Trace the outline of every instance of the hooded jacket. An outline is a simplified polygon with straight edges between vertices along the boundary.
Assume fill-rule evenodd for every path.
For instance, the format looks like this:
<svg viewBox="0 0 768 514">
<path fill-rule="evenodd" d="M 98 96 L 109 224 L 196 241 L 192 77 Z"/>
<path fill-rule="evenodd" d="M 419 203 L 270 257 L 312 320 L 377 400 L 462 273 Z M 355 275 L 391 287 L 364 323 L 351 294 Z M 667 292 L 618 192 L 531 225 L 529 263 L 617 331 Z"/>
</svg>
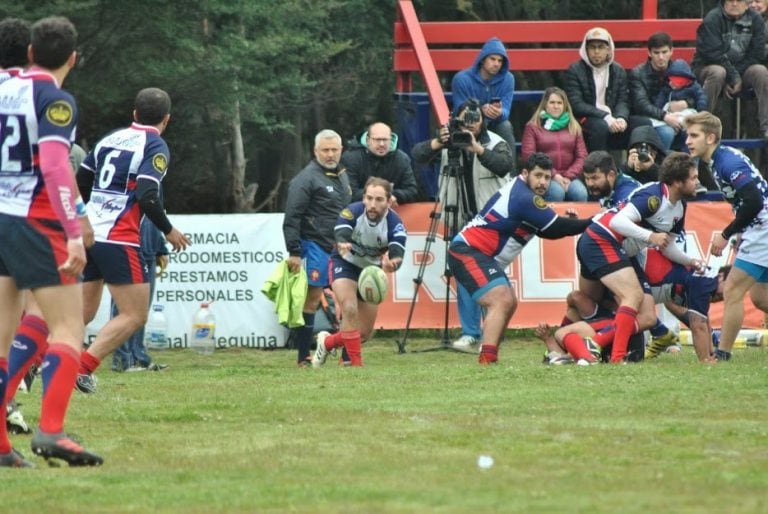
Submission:
<svg viewBox="0 0 768 514">
<path fill-rule="evenodd" d="M 636 180 L 642 184 L 658 180 L 659 167 L 658 163 L 667 155 L 663 149 L 663 145 L 655 129 L 651 126 L 639 126 L 632 131 L 630 135 L 629 146 L 630 148 L 643 143 L 653 146 L 657 153 L 656 162 L 647 170 L 640 172 L 630 169 L 625 164 L 620 171 L 625 175 Z"/>
<path fill-rule="evenodd" d="M 682 60 L 675 60 L 670 63 L 665 75 L 667 79 L 671 76 L 685 77 L 691 80 L 691 84 L 683 88 L 677 89 L 673 89 L 670 85 L 668 80 L 666 80 L 659 93 L 656 99 L 656 106 L 663 109 L 664 105 L 671 101 L 686 100 L 688 107 L 699 111 L 703 111 L 707 110 L 708 104 L 708 98 L 702 87 L 697 81 L 695 76 L 686 62 Z"/>
<path fill-rule="evenodd" d="M 609 42 L 610 52 L 606 66 L 608 67 L 608 79 L 605 94 L 605 104 L 611 111 L 610 113 L 597 108 L 597 94 L 594 75 L 595 68 L 590 62 L 587 55 L 586 47 L 590 31 L 588 31 L 583 40 L 579 52 L 581 59 L 573 64 L 566 70 L 564 78 L 564 88 L 571 103 L 574 114 L 577 119 L 586 118 L 605 118 L 609 116 L 629 120 L 629 99 L 627 74 L 623 67 L 613 60 L 615 48 L 612 38 Z"/>
<path fill-rule="evenodd" d="M 469 98 L 475 98 L 483 105 L 488 103 L 495 97 L 500 97 L 502 104 L 502 112 L 500 119 L 505 120 L 509 118 L 514 95 L 515 80 L 511 73 L 506 48 L 499 38 L 493 37 L 484 44 L 472 67 L 459 71 L 453 78 L 451 87 L 453 95 L 453 114 L 457 115 L 457 111 Z M 503 60 L 502 65 L 498 73 L 486 81 L 482 78 L 480 71 L 483 60 L 488 56 L 493 54 L 501 55 Z"/>
<path fill-rule="evenodd" d="M 761 63 L 764 57 L 766 37 L 764 22 L 761 15 L 749 8 L 741 17 L 735 20 L 726 14 L 721 4 L 707 13 L 697 30 L 696 49 L 693 60 L 693 67 L 696 72 L 703 67 L 709 65 L 720 65 L 726 69 L 726 80 L 729 85 L 734 85 L 749 66 Z"/>
<path fill-rule="evenodd" d="M 411 164 L 411 158 L 405 153 L 397 148 L 397 135 L 393 133 L 389 152 L 381 157 L 369 151 L 366 143 L 367 131 L 357 140 L 348 141 L 348 150 L 341 156 L 341 166 L 346 168 L 352 192 L 352 200 L 357 201 L 362 198 L 363 188 L 368 178 L 375 176 L 385 179 L 394 184 L 393 193 L 399 204 L 417 201 L 419 194 L 417 183 Z"/>
</svg>

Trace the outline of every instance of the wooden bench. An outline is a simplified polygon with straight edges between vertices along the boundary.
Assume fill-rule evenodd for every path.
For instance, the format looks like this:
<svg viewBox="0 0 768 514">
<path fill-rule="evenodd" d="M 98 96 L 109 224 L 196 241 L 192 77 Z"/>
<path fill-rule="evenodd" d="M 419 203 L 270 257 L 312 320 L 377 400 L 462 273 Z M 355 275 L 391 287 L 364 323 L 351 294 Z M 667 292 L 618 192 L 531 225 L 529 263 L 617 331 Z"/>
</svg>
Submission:
<svg viewBox="0 0 768 514">
<path fill-rule="evenodd" d="M 430 134 L 430 108 L 439 124 L 447 123 L 449 115 L 448 102 L 440 84 L 437 72 L 455 72 L 471 66 L 485 41 L 495 36 L 501 39 L 507 48 L 511 71 L 515 72 L 564 70 L 579 58 L 578 50 L 585 34 L 592 27 L 601 26 L 610 32 L 616 45 L 615 60 L 629 70 L 647 60 L 647 39 L 653 32 L 664 31 L 670 34 L 674 42 L 674 57 L 691 62 L 695 49 L 696 31 L 701 19 L 656 20 L 657 0 L 643 0 L 643 19 L 627 20 L 557 20 L 535 21 L 453 22 L 419 22 L 411 0 L 398 0 L 398 16 L 394 26 L 394 39 L 393 68 L 396 74 L 396 99 L 400 107 L 413 115 L 410 122 L 416 124 L 415 130 L 410 130 L 417 139 L 400 136 L 407 152 L 416 141 L 427 139 Z M 543 91 L 515 91 L 514 102 L 539 102 Z M 731 145 L 743 148 L 763 148 L 763 139 L 737 139 L 726 141 Z M 413 92 L 413 74 L 419 72 L 427 92 Z"/>
</svg>

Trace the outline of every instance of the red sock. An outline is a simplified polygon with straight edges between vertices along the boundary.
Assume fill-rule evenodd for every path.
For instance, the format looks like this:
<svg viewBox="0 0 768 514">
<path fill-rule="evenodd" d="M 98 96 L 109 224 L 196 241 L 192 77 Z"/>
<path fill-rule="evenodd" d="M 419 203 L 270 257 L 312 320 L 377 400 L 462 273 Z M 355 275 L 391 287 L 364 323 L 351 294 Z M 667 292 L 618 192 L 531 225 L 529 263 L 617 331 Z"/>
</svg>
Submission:
<svg viewBox="0 0 768 514">
<path fill-rule="evenodd" d="M 590 362 L 596 362 L 596 358 L 587 348 L 584 339 L 579 335 L 575 333 L 568 333 L 563 339 L 563 344 L 567 352 L 575 359 L 584 359 Z"/>
<path fill-rule="evenodd" d="M 0 358 L 0 393 L 3 393 L 0 397 L 0 406 L 3 418 L 0 424 L 0 455 L 4 455 L 10 453 L 12 448 L 11 443 L 8 437 L 7 428 L 5 421 L 7 400 L 4 388 L 6 388 L 8 384 L 8 360 L 5 358 Z"/>
<path fill-rule="evenodd" d="M 337 348 L 343 347 L 344 344 L 341 332 L 337 332 L 330 335 L 326 338 L 324 342 L 326 350 L 331 351 Z"/>
<path fill-rule="evenodd" d="M 43 388 L 43 394 L 41 406 L 40 430 L 46 433 L 57 433 L 62 431 L 65 416 L 74 387 L 78 372 L 79 355 L 77 351 L 65 344 L 52 342 L 45 356 L 42 368 Z"/>
<path fill-rule="evenodd" d="M 18 328 L 9 354 L 9 372 L 8 387 L 6 391 L 6 401 L 13 398 L 18 387 L 30 367 L 41 359 L 47 348 L 48 327 L 43 319 L 33 315 L 25 315 Z"/>
<path fill-rule="evenodd" d="M 346 350 L 351 362 L 351 366 L 363 366 L 361 351 L 361 347 L 362 343 L 360 334 L 358 330 L 346 331 L 340 333 L 340 336 L 343 342 L 343 345 Z"/>
<path fill-rule="evenodd" d="M 602 348 L 606 348 L 605 347 L 613 342 L 615 336 L 616 328 L 615 324 L 611 324 L 610 327 L 600 331 L 591 338 Z"/>
<path fill-rule="evenodd" d="M 498 347 L 494 345 L 487 344 L 483 344 L 481 347 L 480 354 L 478 360 L 479 364 L 484 365 L 493 364 L 497 363 L 498 359 Z"/>
<path fill-rule="evenodd" d="M 629 338 L 636 332 L 636 323 L 637 311 L 629 306 L 620 306 L 614 318 L 616 327 L 611 354 L 611 363 L 615 363 L 622 362 L 627 353 Z"/>
<path fill-rule="evenodd" d="M 82 351 L 80 355 L 80 360 L 78 374 L 90 374 L 94 372 L 99 366 L 101 362 L 98 358 L 91 354 L 86 351 Z"/>
</svg>

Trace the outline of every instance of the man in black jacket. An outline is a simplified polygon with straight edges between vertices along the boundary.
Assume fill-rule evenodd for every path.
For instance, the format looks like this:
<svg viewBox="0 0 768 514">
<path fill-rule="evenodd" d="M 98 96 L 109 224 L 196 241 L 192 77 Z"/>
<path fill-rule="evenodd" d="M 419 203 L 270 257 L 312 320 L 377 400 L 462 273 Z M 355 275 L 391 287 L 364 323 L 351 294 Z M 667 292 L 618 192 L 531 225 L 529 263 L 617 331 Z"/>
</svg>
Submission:
<svg viewBox="0 0 768 514">
<path fill-rule="evenodd" d="M 314 159 L 291 180 L 288 189 L 283 226 L 284 239 L 289 256 L 287 260 L 289 272 L 298 272 L 303 265 L 307 273 L 309 287 L 303 309 L 305 326 L 293 329 L 293 336 L 298 352 L 297 364 L 301 367 L 311 367 L 310 347 L 313 339 L 314 317 L 321 301 L 324 287 L 329 286 L 328 273 L 329 257 L 335 243 L 334 229 L 339 213 L 351 202 L 351 191 L 347 175 L 340 163 L 342 144 L 341 137 L 334 131 L 325 129 L 315 136 Z"/>
<path fill-rule="evenodd" d="M 665 82 L 665 74 L 672 60 L 673 52 L 673 42 L 671 36 L 665 32 L 657 32 L 650 36 L 647 43 L 648 54 L 649 58 L 646 62 L 635 67 L 629 74 L 631 105 L 632 113 L 641 116 L 646 116 L 653 120 L 654 127 L 661 141 L 661 149 L 668 151 L 671 147 L 676 135 L 683 129 L 683 124 L 679 117 L 672 114 L 690 107 L 696 108 L 684 100 L 670 102 L 668 111 L 656 106 L 655 102 Z"/>
<path fill-rule="evenodd" d="M 713 113 L 717 102 L 723 92 L 728 99 L 739 95 L 742 91 L 750 88 L 754 90 L 758 105 L 758 118 L 761 136 L 768 141 L 768 70 L 762 63 L 765 51 L 765 25 L 760 15 L 749 9 L 747 0 L 723 0 L 721 4 L 708 12 L 697 31 L 696 50 L 693 61 L 694 70 L 710 102 L 709 110 Z"/>
<path fill-rule="evenodd" d="M 624 68 L 613 60 L 615 47 L 611 36 L 608 31 L 600 27 L 594 27 L 586 33 L 579 52 L 581 59 L 571 65 L 565 73 L 565 88 L 572 106 L 574 114 L 583 127 L 586 146 L 589 151 L 613 149 L 621 150 L 626 148 L 631 130 L 637 126 L 651 124 L 647 117 L 630 116 L 628 82 Z"/>
<path fill-rule="evenodd" d="M 418 201 L 418 189 L 410 158 L 406 153 L 397 148 L 397 137 L 386 124 L 378 122 L 370 125 L 359 141 L 351 141 L 347 150 L 342 156 L 341 161 L 342 167 L 346 168 L 352 190 L 352 201 L 359 201 L 362 197 L 364 184 L 372 176 L 383 178 L 393 184 L 392 199 L 392 207 L 402 204 Z"/>
</svg>

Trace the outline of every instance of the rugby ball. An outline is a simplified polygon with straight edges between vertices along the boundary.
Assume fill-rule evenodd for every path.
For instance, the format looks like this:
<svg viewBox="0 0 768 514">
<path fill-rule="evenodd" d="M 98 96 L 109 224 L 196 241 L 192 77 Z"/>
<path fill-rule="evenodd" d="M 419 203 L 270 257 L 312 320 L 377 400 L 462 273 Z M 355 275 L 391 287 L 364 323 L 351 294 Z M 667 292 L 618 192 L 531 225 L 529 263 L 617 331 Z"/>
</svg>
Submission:
<svg viewBox="0 0 768 514">
<path fill-rule="evenodd" d="M 361 298 L 367 303 L 378 305 L 383 301 L 387 294 L 388 284 L 387 278 L 385 272 L 378 266 L 371 265 L 364 268 L 361 272 L 358 279 L 358 291 Z"/>
</svg>

